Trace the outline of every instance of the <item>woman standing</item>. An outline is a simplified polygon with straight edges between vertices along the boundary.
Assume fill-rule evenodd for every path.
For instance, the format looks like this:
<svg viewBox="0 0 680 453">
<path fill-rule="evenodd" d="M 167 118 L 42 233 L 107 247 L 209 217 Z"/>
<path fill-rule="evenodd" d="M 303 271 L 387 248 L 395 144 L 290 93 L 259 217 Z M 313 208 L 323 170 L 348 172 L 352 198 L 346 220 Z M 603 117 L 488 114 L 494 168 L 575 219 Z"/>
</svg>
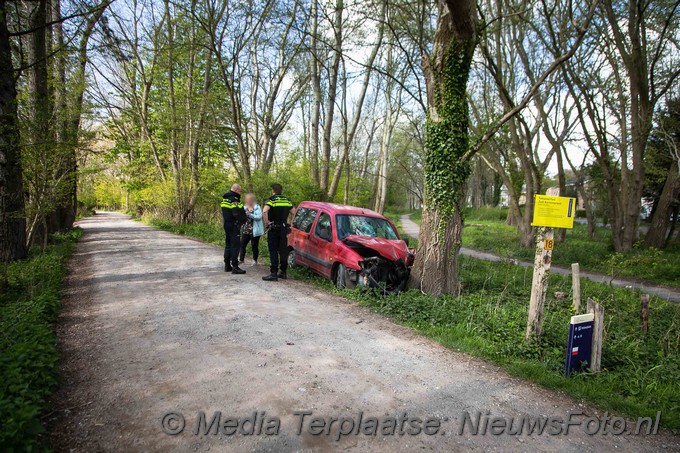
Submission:
<svg viewBox="0 0 680 453">
<path fill-rule="evenodd" d="M 244 263 L 246 247 L 250 241 L 252 245 L 253 266 L 257 265 L 259 253 L 259 239 L 264 233 L 264 225 L 262 219 L 262 210 L 259 204 L 255 203 L 255 195 L 249 192 L 245 197 L 244 209 L 246 213 L 247 221 L 242 227 L 241 232 L 241 236 L 240 263 Z"/>
</svg>

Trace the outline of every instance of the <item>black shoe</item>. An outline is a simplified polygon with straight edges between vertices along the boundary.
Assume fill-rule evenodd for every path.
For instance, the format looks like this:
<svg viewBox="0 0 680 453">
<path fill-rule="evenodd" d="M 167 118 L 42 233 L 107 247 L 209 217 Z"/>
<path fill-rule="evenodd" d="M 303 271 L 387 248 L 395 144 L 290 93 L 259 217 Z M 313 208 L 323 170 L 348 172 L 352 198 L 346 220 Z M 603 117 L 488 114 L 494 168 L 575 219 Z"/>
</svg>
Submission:
<svg viewBox="0 0 680 453">
<path fill-rule="evenodd" d="M 242 269 L 237 266 L 233 268 L 232 273 L 233 274 L 246 274 L 246 271 Z"/>
<path fill-rule="evenodd" d="M 279 272 L 277 276 L 280 279 L 285 279 L 283 280 L 287 279 L 287 274 L 284 272 Z"/>
<path fill-rule="evenodd" d="M 262 280 L 267 281 L 278 281 L 278 279 L 277 275 L 272 273 L 272 274 L 267 275 L 262 277 Z"/>
<path fill-rule="evenodd" d="M 231 264 L 225 264 L 225 272 L 232 272 L 232 268 Z"/>
</svg>

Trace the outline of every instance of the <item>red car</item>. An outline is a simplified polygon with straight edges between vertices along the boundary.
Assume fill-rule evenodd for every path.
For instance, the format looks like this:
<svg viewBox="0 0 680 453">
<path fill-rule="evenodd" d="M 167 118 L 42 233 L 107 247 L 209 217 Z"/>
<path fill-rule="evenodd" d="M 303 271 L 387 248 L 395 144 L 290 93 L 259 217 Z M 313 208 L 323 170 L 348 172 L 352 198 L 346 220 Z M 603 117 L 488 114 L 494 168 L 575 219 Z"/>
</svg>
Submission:
<svg viewBox="0 0 680 453">
<path fill-rule="evenodd" d="M 385 292 L 398 292 L 406 287 L 416 250 L 408 248 L 408 243 L 400 238 L 394 223 L 385 217 L 371 210 L 338 204 L 307 201 L 298 205 L 288 238 L 289 251 L 288 262 L 290 267 L 302 265 L 331 280 L 340 288 L 352 288 L 357 286 L 378 288 Z"/>
</svg>

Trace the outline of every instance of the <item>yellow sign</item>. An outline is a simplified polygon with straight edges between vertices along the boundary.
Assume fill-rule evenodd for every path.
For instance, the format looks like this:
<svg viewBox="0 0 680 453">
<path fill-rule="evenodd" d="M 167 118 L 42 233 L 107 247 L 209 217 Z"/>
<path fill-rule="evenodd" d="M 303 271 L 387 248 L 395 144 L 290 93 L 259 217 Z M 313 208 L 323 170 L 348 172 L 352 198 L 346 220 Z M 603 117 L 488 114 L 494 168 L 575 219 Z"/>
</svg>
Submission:
<svg viewBox="0 0 680 453">
<path fill-rule="evenodd" d="M 544 250 L 553 250 L 554 246 L 554 240 L 552 239 L 546 239 L 544 242 Z"/>
<path fill-rule="evenodd" d="M 563 228 L 572 229 L 575 216 L 576 206 L 576 199 L 569 197 L 539 195 L 535 195 L 535 200 L 532 226 Z"/>
</svg>

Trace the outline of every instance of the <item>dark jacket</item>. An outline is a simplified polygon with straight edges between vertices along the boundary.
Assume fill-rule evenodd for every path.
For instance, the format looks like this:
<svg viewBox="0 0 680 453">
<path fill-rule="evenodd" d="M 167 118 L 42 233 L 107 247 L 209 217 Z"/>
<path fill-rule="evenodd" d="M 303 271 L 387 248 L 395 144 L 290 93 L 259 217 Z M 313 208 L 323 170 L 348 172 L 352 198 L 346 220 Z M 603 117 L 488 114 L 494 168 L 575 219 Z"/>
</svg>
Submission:
<svg viewBox="0 0 680 453">
<path fill-rule="evenodd" d="M 247 220 L 243 205 L 240 200 L 240 194 L 230 191 L 229 191 L 222 196 L 221 208 L 224 221 L 225 224 L 234 224 L 241 225 Z"/>
<path fill-rule="evenodd" d="M 269 222 L 283 224 L 287 223 L 288 217 L 293 205 L 289 199 L 283 195 L 277 194 L 278 195 L 273 195 L 266 201 L 265 205 L 270 207 L 268 215 Z"/>
</svg>

